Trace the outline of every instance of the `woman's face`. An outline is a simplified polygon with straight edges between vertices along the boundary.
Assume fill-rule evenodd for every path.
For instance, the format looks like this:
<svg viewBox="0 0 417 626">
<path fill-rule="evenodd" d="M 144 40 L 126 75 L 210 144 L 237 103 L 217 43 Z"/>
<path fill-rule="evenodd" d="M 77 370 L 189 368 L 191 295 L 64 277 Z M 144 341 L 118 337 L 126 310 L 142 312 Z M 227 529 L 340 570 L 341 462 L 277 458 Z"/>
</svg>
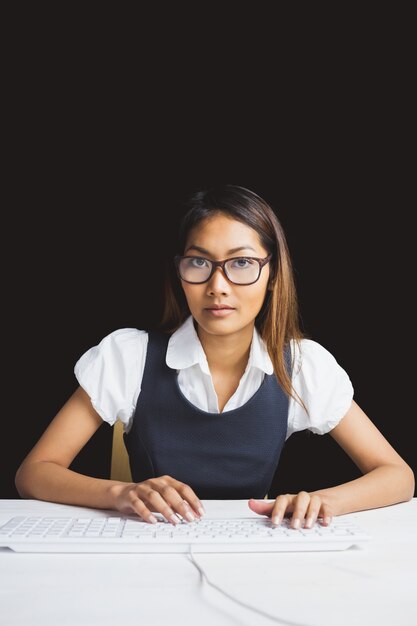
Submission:
<svg viewBox="0 0 417 626">
<path fill-rule="evenodd" d="M 261 308 L 266 294 L 270 272 L 268 263 L 262 269 L 258 281 L 248 285 L 236 285 L 229 281 L 221 268 L 217 267 L 209 281 L 201 284 L 192 284 L 181 281 L 188 305 L 192 315 L 202 330 L 209 334 L 218 335 L 229 335 L 244 330 L 253 330 L 255 319 Z M 241 256 L 265 258 L 269 252 L 263 247 L 255 230 L 241 222 L 221 214 L 218 214 L 205 220 L 190 231 L 183 255 L 196 256 L 218 261 L 232 257 Z M 221 312 L 211 309 L 215 305 L 226 305 L 231 308 Z"/>
</svg>

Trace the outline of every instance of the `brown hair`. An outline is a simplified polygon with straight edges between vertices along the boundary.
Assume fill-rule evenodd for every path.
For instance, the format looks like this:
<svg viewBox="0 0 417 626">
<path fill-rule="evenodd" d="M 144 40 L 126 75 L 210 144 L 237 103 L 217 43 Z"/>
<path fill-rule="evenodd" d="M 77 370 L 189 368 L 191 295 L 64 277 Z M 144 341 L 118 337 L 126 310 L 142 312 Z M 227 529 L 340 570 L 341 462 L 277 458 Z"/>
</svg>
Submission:
<svg viewBox="0 0 417 626">
<path fill-rule="evenodd" d="M 183 254 L 187 238 L 191 230 L 201 222 L 219 213 L 241 222 L 254 229 L 257 233 L 263 246 L 272 256 L 270 263 L 270 285 L 272 289 L 268 289 L 261 309 L 255 320 L 255 325 L 266 346 L 274 368 L 274 372 L 284 392 L 299 402 L 307 410 L 303 402 L 293 388 L 284 362 L 284 349 L 294 339 L 299 348 L 300 340 L 306 336 L 300 329 L 297 297 L 291 259 L 283 229 L 276 215 L 268 203 L 251 190 L 231 184 L 219 187 L 197 192 L 190 197 L 186 204 L 186 212 L 180 225 L 178 254 Z M 164 309 L 161 326 L 166 332 L 175 332 L 191 313 L 172 262 L 167 271 L 165 289 Z M 291 370 L 295 364 L 292 358 Z"/>
</svg>

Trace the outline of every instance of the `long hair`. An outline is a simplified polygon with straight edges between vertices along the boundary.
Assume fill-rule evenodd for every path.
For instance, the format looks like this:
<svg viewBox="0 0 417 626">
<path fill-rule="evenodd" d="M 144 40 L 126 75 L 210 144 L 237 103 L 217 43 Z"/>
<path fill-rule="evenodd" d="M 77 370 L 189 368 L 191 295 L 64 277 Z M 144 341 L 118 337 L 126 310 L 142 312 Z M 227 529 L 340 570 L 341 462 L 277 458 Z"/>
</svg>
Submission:
<svg viewBox="0 0 417 626">
<path fill-rule="evenodd" d="M 224 186 L 196 192 L 186 201 L 186 211 L 180 225 L 177 253 L 183 254 L 188 235 L 199 223 L 219 213 L 243 223 L 256 231 L 263 246 L 272 257 L 270 263 L 270 287 L 267 291 L 262 307 L 255 320 L 255 325 L 266 346 L 274 368 L 274 372 L 283 390 L 288 397 L 293 397 L 306 410 L 305 405 L 293 388 L 284 360 L 284 349 L 294 340 L 300 349 L 300 340 L 306 336 L 300 329 L 297 297 L 291 259 L 283 229 L 276 215 L 268 203 L 252 191 L 242 187 L 233 185 Z M 173 263 L 166 270 L 164 309 L 160 329 L 170 332 L 176 331 L 190 314 L 188 305 Z M 292 358 L 291 371 L 294 365 L 294 358 Z"/>
</svg>

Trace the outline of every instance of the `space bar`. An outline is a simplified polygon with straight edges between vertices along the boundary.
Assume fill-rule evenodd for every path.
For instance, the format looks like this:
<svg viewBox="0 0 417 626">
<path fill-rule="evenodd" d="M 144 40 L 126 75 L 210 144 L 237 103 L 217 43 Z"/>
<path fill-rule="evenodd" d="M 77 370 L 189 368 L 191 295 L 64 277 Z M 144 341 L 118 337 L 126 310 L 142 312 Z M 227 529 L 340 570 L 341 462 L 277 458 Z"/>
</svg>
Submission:
<svg viewBox="0 0 417 626">
<path fill-rule="evenodd" d="M 244 535 L 232 535 L 234 536 L 225 535 L 209 536 L 195 535 L 189 534 L 191 535 L 171 536 L 160 535 L 162 536 L 151 537 L 146 535 L 137 537 L 121 537 L 121 541 L 132 543 L 138 542 L 143 543 L 186 543 L 190 542 L 203 543 L 247 543 L 272 542 L 271 537 L 253 537 L 249 538 Z"/>
</svg>

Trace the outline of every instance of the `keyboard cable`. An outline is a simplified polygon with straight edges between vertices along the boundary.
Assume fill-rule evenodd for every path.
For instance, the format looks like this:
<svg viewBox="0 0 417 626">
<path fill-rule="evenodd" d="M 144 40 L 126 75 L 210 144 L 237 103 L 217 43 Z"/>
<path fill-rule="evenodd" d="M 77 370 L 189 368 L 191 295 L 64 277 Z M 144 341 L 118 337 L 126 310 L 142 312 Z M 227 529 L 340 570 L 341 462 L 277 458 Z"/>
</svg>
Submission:
<svg viewBox="0 0 417 626">
<path fill-rule="evenodd" d="M 251 605 L 244 602 L 225 591 L 220 587 L 211 581 L 210 581 L 203 568 L 195 559 L 195 554 L 192 549 L 192 545 L 189 545 L 189 550 L 187 554 L 189 560 L 197 569 L 199 571 L 202 582 L 206 581 L 208 585 L 209 585 L 230 599 L 246 608 L 255 612 L 277 623 L 287 626 L 311 626 L 305 623 L 296 622 L 286 619 L 285 620 L 274 615 L 268 613 Z"/>
</svg>

